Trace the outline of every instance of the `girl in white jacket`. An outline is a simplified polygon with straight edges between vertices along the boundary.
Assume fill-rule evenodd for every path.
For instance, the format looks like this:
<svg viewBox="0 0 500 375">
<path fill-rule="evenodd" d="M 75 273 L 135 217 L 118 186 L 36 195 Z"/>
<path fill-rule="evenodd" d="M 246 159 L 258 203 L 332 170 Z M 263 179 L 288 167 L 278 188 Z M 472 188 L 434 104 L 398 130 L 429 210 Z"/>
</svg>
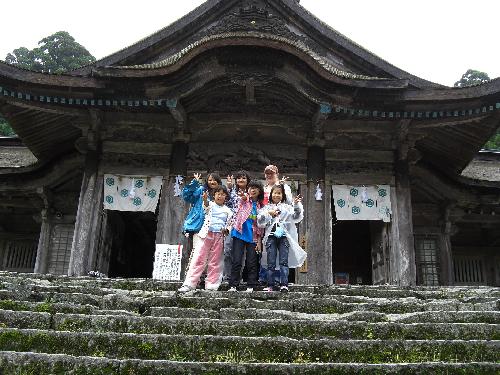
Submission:
<svg viewBox="0 0 500 375">
<path fill-rule="evenodd" d="M 306 257 L 306 253 L 299 245 L 287 229 L 292 224 L 300 222 L 303 217 L 302 197 L 299 195 L 293 199 L 293 205 L 286 203 L 285 187 L 281 183 L 272 187 L 270 194 L 269 204 L 263 207 L 259 212 L 257 216 L 257 225 L 265 230 L 263 241 L 265 252 L 263 253 L 262 262 L 267 264 L 267 277 L 268 291 L 272 291 L 274 286 L 273 277 L 273 271 L 276 267 L 278 262 L 280 271 L 280 291 L 284 292 L 288 292 L 288 281 L 289 267 L 294 268 L 302 265 Z"/>
</svg>

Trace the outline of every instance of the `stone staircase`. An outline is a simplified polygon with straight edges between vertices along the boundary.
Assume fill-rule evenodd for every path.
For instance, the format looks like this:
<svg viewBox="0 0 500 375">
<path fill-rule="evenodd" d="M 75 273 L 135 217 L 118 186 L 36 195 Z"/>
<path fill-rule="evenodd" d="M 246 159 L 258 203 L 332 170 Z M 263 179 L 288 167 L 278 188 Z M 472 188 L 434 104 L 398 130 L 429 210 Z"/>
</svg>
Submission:
<svg viewBox="0 0 500 375">
<path fill-rule="evenodd" d="M 392 286 L 292 286 L 289 294 L 258 292 L 211 292 L 199 290 L 180 295 L 175 292 L 180 284 L 143 279 L 74 278 L 62 276 L 23 274 L 0 272 L 0 374 L 301 374 L 500 374 L 500 288 L 480 287 L 431 288 L 427 287 L 400 288 Z"/>
</svg>

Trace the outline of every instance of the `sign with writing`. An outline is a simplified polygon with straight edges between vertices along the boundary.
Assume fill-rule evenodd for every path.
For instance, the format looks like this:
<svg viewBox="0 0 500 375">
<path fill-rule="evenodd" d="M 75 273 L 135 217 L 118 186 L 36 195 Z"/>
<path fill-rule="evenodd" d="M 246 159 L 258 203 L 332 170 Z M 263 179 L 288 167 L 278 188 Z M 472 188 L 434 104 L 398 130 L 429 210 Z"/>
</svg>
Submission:
<svg viewBox="0 0 500 375">
<path fill-rule="evenodd" d="M 156 249 L 154 259 L 153 276 L 152 274 L 153 279 L 172 281 L 179 281 L 181 272 L 181 262 L 183 245 L 178 244 L 174 245 L 164 244 L 156 244 Z"/>
</svg>

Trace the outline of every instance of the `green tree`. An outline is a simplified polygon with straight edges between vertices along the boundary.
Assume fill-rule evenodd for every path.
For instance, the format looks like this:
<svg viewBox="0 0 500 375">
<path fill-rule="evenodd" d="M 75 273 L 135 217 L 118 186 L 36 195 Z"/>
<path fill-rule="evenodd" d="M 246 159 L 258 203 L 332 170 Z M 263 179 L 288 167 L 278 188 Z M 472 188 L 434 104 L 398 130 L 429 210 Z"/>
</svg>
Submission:
<svg viewBox="0 0 500 375">
<path fill-rule="evenodd" d="M 95 61 L 95 59 L 86 48 L 76 42 L 74 38 L 66 31 L 59 31 L 45 38 L 38 42 L 38 47 L 30 50 L 25 47 L 20 47 L 7 55 L 5 61 L 10 64 L 27 69 L 37 71 L 57 74 L 76 69 Z"/>
<path fill-rule="evenodd" d="M 468 69 L 462 76 L 462 77 L 459 81 L 455 82 L 454 87 L 464 87 L 471 86 L 491 81 L 487 73 L 472 69 Z M 483 147 L 483 149 L 498 150 L 500 149 L 500 128 L 496 133 Z"/>
<path fill-rule="evenodd" d="M 8 123 L 4 118 L 0 116 L 0 136 L 14 136 L 15 134 L 13 130 Z"/>
<path fill-rule="evenodd" d="M 471 86 L 479 84 L 490 81 L 488 74 L 477 70 L 469 69 L 462 76 L 462 77 L 459 81 L 455 82 L 454 87 L 464 87 Z"/>
<path fill-rule="evenodd" d="M 500 128 L 499 128 L 494 136 L 484 145 L 483 149 L 492 150 L 500 150 Z"/>
</svg>

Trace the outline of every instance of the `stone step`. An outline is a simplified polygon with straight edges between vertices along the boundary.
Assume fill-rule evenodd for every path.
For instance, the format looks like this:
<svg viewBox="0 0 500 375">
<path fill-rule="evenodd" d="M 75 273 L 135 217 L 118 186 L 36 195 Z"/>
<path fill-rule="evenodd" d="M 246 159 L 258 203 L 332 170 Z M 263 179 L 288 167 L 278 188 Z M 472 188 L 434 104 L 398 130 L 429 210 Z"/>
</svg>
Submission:
<svg viewBox="0 0 500 375">
<path fill-rule="evenodd" d="M 379 375 L 401 373 L 412 375 L 419 374 L 447 375 L 452 374 L 494 374 L 500 372 L 500 364 L 490 363 L 442 363 L 438 362 L 383 364 L 349 363 L 237 363 L 184 362 L 163 360 L 139 360 L 127 359 L 123 360 L 98 357 L 76 356 L 57 354 L 10 352 L 0 352 L 0 373 L 5 375 L 34 374 L 71 374 L 88 375 L 111 374 L 120 375 L 141 374 L 175 375 L 198 374 L 242 374 L 297 375 L 317 375 L 374 374 Z"/>
<path fill-rule="evenodd" d="M 388 285 L 373 286 L 367 285 L 350 285 L 346 286 L 340 285 L 327 286 L 323 285 L 291 285 L 290 290 L 296 292 L 304 292 L 322 295 L 339 295 L 364 296 L 374 298 L 389 298 L 412 297 L 420 299 L 444 299 L 451 298 L 462 299 L 488 296 L 494 298 L 500 298 L 500 288 L 480 286 L 434 287 L 415 286 L 411 287 L 400 287 Z M 0 281 L 23 285 L 40 284 L 83 286 L 87 288 L 99 288 L 152 291 L 176 291 L 182 283 L 139 278 L 135 279 L 74 277 L 0 271 Z"/>
<path fill-rule="evenodd" d="M 241 309 L 231 308 L 222 308 L 218 310 L 210 310 L 190 308 L 170 307 L 152 307 L 143 314 L 155 317 L 188 318 L 204 318 L 233 320 L 252 319 L 310 320 L 319 321 L 358 321 L 381 322 L 420 323 L 479 323 L 500 324 L 500 311 L 438 311 L 418 312 L 402 314 L 388 314 L 370 311 L 356 311 L 343 314 L 312 314 L 283 310 L 274 310 L 250 308 Z M 80 314 L 138 316 L 140 313 L 124 310 L 106 310 L 88 305 L 77 305 L 69 303 L 37 302 L 32 302 L 5 300 L 0 300 L 0 312 L 4 310 L 42 312 L 53 314 L 57 313 Z"/>
<path fill-rule="evenodd" d="M 242 319 L 265 319 L 334 321 L 338 320 L 355 321 L 385 322 L 390 321 L 404 323 L 481 323 L 500 324 L 500 311 L 439 311 L 417 312 L 401 314 L 388 314 L 370 311 L 356 311 L 343 314 L 312 314 L 283 310 L 274 310 L 250 308 L 239 309 L 235 308 L 222 308 L 218 310 L 211 310 L 176 307 L 152 307 L 143 314 L 158 317 L 185 318 L 203 318 L 237 320 Z M 42 302 L 31 302 L 7 300 L 0 300 L 0 310 L 44 312 L 53 314 L 58 313 L 108 315 L 129 315 L 136 316 L 141 314 L 137 312 L 123 310 L 107 310 L 89 305 L 77 305 L 70 303 Z"/>
<path fill-rule="evenodd" d="M 250 293 L 218 292 L 192 292 L 182 295 L 172 292 L 150 293 L 145 298 L 143 294 L 130 292 L 97 296 L 84 293 L 35 292 L 28 295 L 8 290 L 0 290 L 0 300 L 36 302 L 67 303 L 93 306 L 100 309 L 116 309 L 142 313 L 152 307 L 175 307 L 217 310 L 224 308 L 251 308 L 275 310 L 285 310 L 313 314 L 343 314 L 356 311 L 370 311 L 388 314 L 399 314 L 426 311 L 495 311 L 499 309 L 499 300 L 491 299 L 484 302 L 462 302 L 454 300 L 443 301 L 429 300 L 424 302 L 412 297 L 396 299 L 388 299 L 382 298 L 367 300 L 370 302 L 343 302 L 343 296 L 326 296 L 322 297 L 291 293 L 286 294 L 259 292 Z"/>
<path fill-rule="evenodd" d="M 492 340 L 500 340 L 500 325 L 480 323 L 378 323 L 335 321 L 310 321 L 306 326 L 303 321 L 259 320 L 221 320 L 217 319 L 167 318 L 123 316 L 112 316 L 65 314 L 56 314 L 53 319 L 55 330 L 73 330 L 84 331 L 125 333 L 129 332 L 145 334 L 152 333 L 198 335 L 237 336 L 281 336 L 299 339 L 303 338 L 326 337 L 342 339 L 402 339 L 426 340 L 433 339 Z"/>
<path fill-rule="evenodd" d="M 5 375 L 34 374 L 72 374 L 87 375 L 110 374 L 120 375 L 141 374 L 175 375 L 198 374 L 242 374 L 297 375 L 316 375 L 375 374 L 379 375 L 401 373 L 412 375 L 419 374 L 447 375 L 452 374 L 494 374 L 500 372 L 500 364 L 482 362 L 478 363 L 442 363 L 438 362 L 383 364 L 349 363 L 237 363 L 184 362 L 163 360 L 139 360 L 127 359 L 123 360 L 98 357 L 76 356 L 57 354 L 10 352 L 0 352 L 0 373 Z"/>
<path fill-rule="evenodd" d="M 0 328 L 0 351 L 56 353 L 78 356 L 90 356 L 123 359 L 127 358 L 182 361 L 208 362 L 307 363 L 314 362 L 331 363 L 393 363 L 416 362 L 490 362 L 495 363 L 500 362 L 500 341 L 464 340 L 367 340 L 308 339 L 300 340 L 282 337 L 258 337 L 175 335 L 119 333 L 62 332 L 46 330 Z"/>
<path fill-rule="evenodd" d="M 496 324 L 476 323 L 395 323 L 391 322 L 377 323 L 341 321 L 310 321 L 306 324 L 300 320 L 278 320 L 266 319 L 230 320 L 187 318 L 169 318 L 110 315 L 57 314 L 52 316 L 47 313 L 42 313 L 19 311 L 5 311 L 0 311 L 0 325 L 4 327 L 26 329 L 53 329 L 59 331 L 94 332 L 111 332 L 120 333 L 194 335 L 239 336 L 256 336 L 265 337 L 281 336 L 299 339 L 324 337 L 341 339 L 346 340 L 355 339 L 444 340 L 460 339 L 465 340 L 500 340 L 500 325 Z"/>
<path fill-rule="evenodd" d="M 270 319 L 293 320 L 318 320 L 322 321 L 329 320 L 365 321 L 374 322 L 385 322 L 389 321 L 405 323 L 424 323 L 428 322 L 441 323 L 479 323 L 500 324 L 500 311 L 439 311 L 417 312 L 402 314 L 386 314 L 378 312 L 368 311 L 358 311 L 342 314 L 311 314 L 282 310 L 273 310 L 257 309 L 253 308 L 245 309 L 224 308 L 219 311 L 220 319 Z M 151 316 L 161 316 L 182 317 L 183 311 L 188 309 L 174 308 L 151 308 Z M 201 310 L 191 309 L 192 317 L 196 317 L 195 312 Z M 178 312 L 174 311 L 177 309 L 181 311 Z M 210 310 L 202 312 L 210 312 Z"/>
<path fill-rule="evenodd" d="M 21 298 L 28 300 L 37 300 L 46 299 L 54 295 L 58 298 L 62 295 L 69 294 L 73 296 L 80 296 L 79 300 L 86 297 L 90 304 L 96 305 L 101 297 L 112 295 L 117 295 L 135 298 L 147 298 L 157 296 L 172 296 L 177 294 L 173 291 L 131 290 L 104 288 L 97 285 L 72 285 L 66 284 L 60 285 L 43 283 L 19 285 L 15 283 L 2 282 L 3 287 L 0 291 L 0 298 L 5 299 L 9 298 L 14 294 Z M 293 300 L 303 298 L 314 299 L 333 299 L 347 303 L 367 303 L 385 301 L 405 301 L 428 305 L 440 309 L 442 305 L 453 304 L 459 306 L 465 304 L 498 303 L 500 298 L 490 294 L 484 294 L 444 298 L 434 295 L 441 298 L 421 298 L 421 296 L 415 296 L 410 293 L 405 297 L 392 298 L 376 297 L 370 297 L 361 295 L 337 294 L 315 294 L 313 289 L 299 291 L 294 291 L 288 294 L 259 292 L 250 293 L 234 292 L 217 292 L 216 296 L 225 297 L 229 296 L 238 298 L 255 297 L 267 300 Z M 185 294 L 188 296 L 213 297 L 215 292 L 211 291 L 198 290 Z"/>
</svg>

